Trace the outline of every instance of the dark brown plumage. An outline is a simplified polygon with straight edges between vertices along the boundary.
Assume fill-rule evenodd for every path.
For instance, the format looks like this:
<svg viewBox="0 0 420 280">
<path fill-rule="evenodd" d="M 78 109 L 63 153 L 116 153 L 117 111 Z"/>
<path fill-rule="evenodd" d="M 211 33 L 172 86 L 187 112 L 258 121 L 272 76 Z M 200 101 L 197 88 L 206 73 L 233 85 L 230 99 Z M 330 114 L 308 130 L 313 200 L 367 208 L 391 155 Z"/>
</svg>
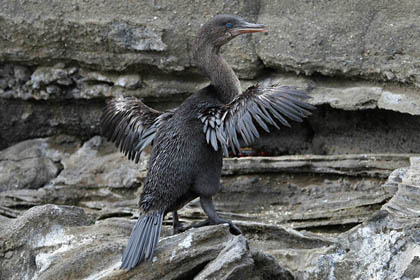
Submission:
<svg viewBox="0 0 420 280">
<path fill-rule="evenodd" d="M 170 111 L 163 113 L 148 107 L 136 98 L 116 98 L 118 99 L 111 100 L 105 108 L 102 116 L 101 123 L 103 134 L 110 141 L 114 142 L 119 149 L 131 160 L 133 160 L 138 163 L 141 152 L 152 142 L 157 131 L 162 123 L 172 116 L 172 112 Z"/>
<path fill-rule="evenodd" d="M 252 87 L 241 94 L 240 83 L 232 69 L 219 54 L 220 47 L 239 35 L 245 33 L 266 31 L 265 25 L 248 23 L 238 16 L 220 15 L 215 17 L 202 27 L 196 39 L 194 57 L 198 67 L 210 78 L 211 84 L 189 97 L 177 108 L 168 112 L 160 112 L 150 108 L 135 98 L 121 98 L 109 102 L 102 117 L 103 134 L 116 144 L 129 159 L 138 161 L 141 151 L 153 141 L 153 146 L 144 187 L 139 202 L 140 216 L 131 234 L 127 247 L 124 252 L 121 268 L 131 269 L 144 259 L 151 259 L 159 237 L 163 216 L 168 212 L 173 212 L 174 222 L 174 233 L 188 229 L 181 226 L 178 220 L 177 210 L 196 197 L 200 197 L 200 203 L 209 219 L 190 227 L 195 227 L 214 224 L 228 223 L 233 234 L 241 234 L 240 230 L 231 221 L 222 219 L 217 215 L 211 198 L 219 190 L 223 153 L 227 156 L 229 149 L 234 153 L 240 150 L 240 138 L 248 145 L 259 137 L 258 126 L 268 132 L 270 126 L 280 128 L 278 124 L 290 126 L 288 119 L 299 121 L 308 116 L 313 107 L 303 101 L 308 97 L 305 92 L 294 87 L 278 86 L 266 88 Z"/>
</svg>

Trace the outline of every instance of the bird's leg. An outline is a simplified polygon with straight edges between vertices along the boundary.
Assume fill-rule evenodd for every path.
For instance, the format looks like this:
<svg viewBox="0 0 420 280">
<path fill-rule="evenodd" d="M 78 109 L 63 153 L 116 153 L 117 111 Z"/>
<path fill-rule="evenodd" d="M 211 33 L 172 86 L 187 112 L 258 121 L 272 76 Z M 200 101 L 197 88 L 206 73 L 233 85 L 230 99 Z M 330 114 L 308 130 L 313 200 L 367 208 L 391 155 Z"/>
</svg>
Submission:
<svg viewBox="0 0 420 280">
<path fill-rule="evenodd" d="M 176 234 L 185 231 L 185 229 L 182 225 L 182 224 L 179 220 L 179 218 L 177 212 L 178 211 L 173 211 L 173 234 Z"/>
<path fill-rule="evenodd" d="M 230 220 L 221 219 L 218 215 L 216 211 L 211 197 L 200 196 L 200 203 L 205 213 L 208 215 L 208 219 L 202 223 L 207 223 L 204 225 L 213 225 L 225 223 L 229 224 L 230 228 L 230 232 L 235 235 L 237 235 L 242 234 L 242 233 L 238 227 Z"/>
<path fill-rule="evenodd" d="M 186 227 L 181 226 L 181 224 L 178 219 L 178 216 L 176 211 L 173 212 L 173 218 L 174 234 L 182 232 L 192 228 L 198 228 L 204 226 L 221 224 L 225 223 L 229 224 L 230 228 L 230 232 L 235 235 L 243 234 L 242 233 L 239 228 L 230 220 L 221 219 L 218 215 L 213 204 L 212 198 L 208 197 L 200 196 L 200 203 L 205 213 L 207 214 L 208 218 L 202 222 L 196 223 Z"/>
<path fill-rule="evenodd" d="M 184 227 L 181 222 L 179 222 L 177 213 L 174 210 L 174 215 L 173 234 L 175 234 L 183 232 L 192 228 L 198 228 L 204 226 L 209 225 L 209 219 L 207 219 L 204 221 L 197 223 L 192 224 Z"/>
<path fill-rule="evenodd" d="M 187 226 L 182 226 L 182 222 L 179 221 L 179 217 L 178 216 L 177 211 L 173 211 L 173 235 L 183 232 L 192 228 L 196 228 L 204 226 L 209 225 L 209 221 L 208 219 L 202 222 L 197 223 Z"/>
</svg>

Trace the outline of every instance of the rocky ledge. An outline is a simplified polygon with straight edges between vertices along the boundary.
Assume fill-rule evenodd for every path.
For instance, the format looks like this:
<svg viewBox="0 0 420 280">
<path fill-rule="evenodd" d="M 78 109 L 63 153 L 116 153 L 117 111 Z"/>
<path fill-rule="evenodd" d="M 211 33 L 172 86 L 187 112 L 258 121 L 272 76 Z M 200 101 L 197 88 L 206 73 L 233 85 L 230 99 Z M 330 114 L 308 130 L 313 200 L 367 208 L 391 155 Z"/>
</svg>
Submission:
<svg viewBox="0 0 420 280">
<path fill-rule="evenodd" d="M 419 275 L 420 239 L 420 191 L 420 182 L 418 176 L 420 168 L 420 158 L 412 157 L 408 168 L 402 168 L 395 170 L 383 186 L 397 190 L 391 199 L 362 223 L 339 233 L 325 232 L 296 231 L 288 227 L 248 221 L 236 221 L 243 231 L 244 236 L 232 236 L 229 232 L 227 225 L 222 225 L 190 230 L 181 234 L 170 236 L 170 226 L 165 226 L 155 256 L 151 262 L 144 263 L 129 272 L 119 269 L 121 254 L 135 220 L 124 218 L 96 218 L 79 207 L 48 205 L 33 207 L 17 219 L 2 218 L 0 235 L 1 275 L 2 279 L 92 279 L 295 279 L 379 279 L 413 279 Z"/>
<path fill-rule="evenodd" d="M 280 267 L 272 256 L 249 249 L 248 242 L 244 236 L 231 236 L 227 226 L 222 225 L 191 230 L 181 234 L 161 238 L 158 248 L 152 261 L 141 265 L 130 271 L 119 270 L 121 254 L 134 222 L 127 219 L 114 218 L 96 222 L 84 212 L 83 208 L 51 205 L 45 205 L 33 208 L 1 230 L 0 235 L 0 254 L 2 255 L 1 272 L 2 279 L 191 279 L 274 279 L 292 279 L 290 273 Z M 16 267 L 20 268 L 17 272 Z"/>
<path fill-rule="evenodd" d="M 57 279 L 57 274 L 60 278 L 85 279 L 329 279 L 411 279 L 419 273 L 420 241 L 420 179 L 420 158 L 409 154 L 373 154 L 355 155 L 259 157 L 225 159 L 221 192 L 215 197 L 216 207 L 223 217 L 233 219 L 243 232 L 244 236 L 232 236 L 225 225 L 195 229 L 171 236 L 171 215 L 164 220 L 163 233 L 153 261 L 141 265 L 130 272 L 119 270 L 120 258 L 137 215 L 136 198 L 145 176 L 146 152 L 140 166 L 128 161 L 109 144 L 97 136 L 82 144 L 73 137 L 63 136 L 26 141 L 0 152 L 1 189 L 0 196 L 0 226 L 1 279 Z M 193 201 L 180 212 L 181 220 L 187 224 L 205 218 L 197 201 Z"/>
<path fill-rule="evenodd" d="M 384 1 L 337 0 L 323 1 L 170 1 L 100 0 L 46 1 L 2 0 L 0 6 L 0 37 L 0 279 L 347 279 L 415 279 L 420 277 L 419 187 L 420 114 L 419 19 L 420 4 L 418 0 Z M 237 237 L 231 236 L 223 225 L 201 228 L 171 237 L 171 214 L 164 221 L 163 234 L 154 260 L 128 272 L 118 270 L 121 253 L 137 215 L 136 204 L 145 177 L 148 152 L 144 154 L 139 165 L 128 161 L 100 136 L 99 119 L 106 100 L 119 95 L 140 97 L 147 104 L 158 109 L 173 108 L 188 96 L 207 84 L 208 80 L 199 74 L 191 56 L 193 38 L 201 25 L 214 15 L 223 13 L 238 14 L 250 21 L 267 24 L 270 32 L 264 35 L 242 36 L 221 51 L 239 76 L 243 88 L 259 83 L 264 86 L 273 84 L 294 85 L 311 91 L 310 102 L 317 107 L 312 116 L 303 122 L 263 136 L 247 151 L 257 157 L 225 159 L 221 190 L 215 198 L 216 207 L 223 217 L 234 220 L 245 235 Z M 179 212 L 183 223 L 191 223 L 205 218 L 196 200 Z"/>
</svg>

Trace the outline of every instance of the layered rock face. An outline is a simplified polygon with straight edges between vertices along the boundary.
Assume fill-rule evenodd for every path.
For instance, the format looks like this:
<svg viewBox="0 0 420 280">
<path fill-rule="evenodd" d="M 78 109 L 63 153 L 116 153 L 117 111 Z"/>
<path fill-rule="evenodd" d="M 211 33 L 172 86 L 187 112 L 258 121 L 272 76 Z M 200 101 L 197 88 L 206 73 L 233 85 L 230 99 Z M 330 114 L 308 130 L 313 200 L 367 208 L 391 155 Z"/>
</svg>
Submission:
<svg viewBox="0 0 420 280">
<path fill-rule="evenodd" d="M 0 55 L 0 279 L 414 279 L 420 276 L 420 140 L 420 69 L 418 47 L 420 43 L 420 3 L 416 1 L 209 1 L 205 2 L 185 1 L 21 1 L 3 0 L 0 6 Z M 230 235 L 227 226 L 206 227 L 171 236 L 171 215 L 166 216 L 161 240 L 154 259 L 128 272 L 118 270 L 121 255 L 137 215 L 136 204 L 147 170 L 148 151 L 138 165 L 128 161 L 109 143 L 100 137 L 99 119 L 106 100 L 119 95 L 139 97 L 156 109 L 173 108 L 189 95 L 207 84 L 208 80 L 198 72 L 191 55 L 193 39 L 200 26 L 213 16 L 221 13 L 238 14 L 250 21 L 267 24 L 270 33 L 239 37 L 223 49 L 223 54 L 239 76 L 244 89 L 253 84 L 269 85 L 278 83 L 303 87 L 311 91 L 310 102 L 318 108 L 308 120 L 263 136 L 251 148 L 252 157 L 225 159 L 221 190 L 214 200 L 222 217 L 233 219 L 245 235 L 237 237 Z M 193 201 L 180 212 L 181 219 L 188 224 L 205 218 L 197 201 Z"/>
</svg>

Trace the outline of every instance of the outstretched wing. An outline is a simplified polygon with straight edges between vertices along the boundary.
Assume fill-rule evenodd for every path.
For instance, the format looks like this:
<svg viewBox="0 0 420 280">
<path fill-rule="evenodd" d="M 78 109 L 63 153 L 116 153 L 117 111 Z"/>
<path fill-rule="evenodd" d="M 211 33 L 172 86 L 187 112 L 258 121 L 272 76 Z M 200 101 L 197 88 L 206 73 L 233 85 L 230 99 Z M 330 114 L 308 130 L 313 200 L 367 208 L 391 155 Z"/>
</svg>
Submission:
<svg viewBox="0 0 420 280">
<path fill-rule="evenodd" d="M 284 86 L 261 88 L 253 86 L 249 88 L 243 93 L 239 95 L 231 102 L 225 105 L 208 108 L 197 116 L 203 124 L 203 132 L 205 133 L 207 142 L 217 151 L 220 145 L 226 157 L 227 156 L 229 147 L 235 155 L 240 149 L 239 137 L 241 137 L 246 145 L 251 144 L 254 140 L 260 136 L 257 127 L 258 126 L 270 133 L 269 124 L 280 130 L 279 124 L 290 127 L 287 118 L 301 123 L 303 118 L 309 116 L 315 107 L 303 101 L 309 97 L 305 91 L 292 87 Z"/>
<path fill-rule="evenodd" d="M 115 143 L 125 155 L 131 160 L 138 162 L 141 153 L 153 140 L 158 129 L 162 123 L 171 118 L 174 112 L 167 112 L 163 113 L 147 106 L 136 98 L 129 97 L 123 98 L 112 99 L 106 106 L 101 117 L 101 122 L 102 134 L 109 140 Z"/>
</svg>

